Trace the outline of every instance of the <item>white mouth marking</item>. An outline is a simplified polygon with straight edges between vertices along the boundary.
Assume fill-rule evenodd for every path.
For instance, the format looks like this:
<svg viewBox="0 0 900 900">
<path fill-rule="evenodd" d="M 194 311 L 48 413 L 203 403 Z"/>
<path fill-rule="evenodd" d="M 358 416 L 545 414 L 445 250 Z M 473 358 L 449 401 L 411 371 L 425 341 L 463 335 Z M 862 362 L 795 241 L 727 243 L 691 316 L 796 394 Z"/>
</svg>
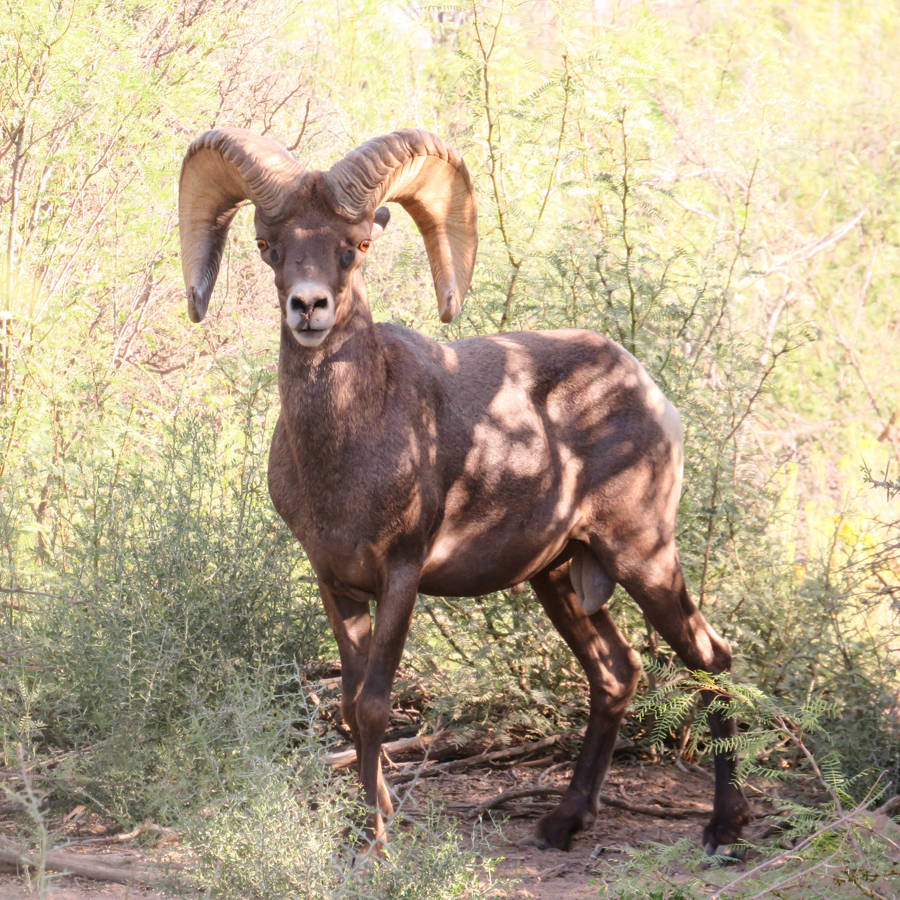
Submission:
<svg viewBox="0 0 900 900">
<path fill-rule="evenodd" d="M 301 281 L 292 285 L 288 291 L 285 303 L 285 320 L 297 342 L 303 347 L 317 347 L 324 341 L 331 329 L 335 316 L 335 304 L 332 292 L 324 283 L 316 281 Z"/>
<path fill-rule="evenodd" d="M 313 330 L 309 329 L 300 331 L 291 326 L 291 333 L 297 342 L 302 346 L 310 348 L 319 346 L 325 339 L 330 332 L 330 328 L 319 330 Z"/>
</svg>

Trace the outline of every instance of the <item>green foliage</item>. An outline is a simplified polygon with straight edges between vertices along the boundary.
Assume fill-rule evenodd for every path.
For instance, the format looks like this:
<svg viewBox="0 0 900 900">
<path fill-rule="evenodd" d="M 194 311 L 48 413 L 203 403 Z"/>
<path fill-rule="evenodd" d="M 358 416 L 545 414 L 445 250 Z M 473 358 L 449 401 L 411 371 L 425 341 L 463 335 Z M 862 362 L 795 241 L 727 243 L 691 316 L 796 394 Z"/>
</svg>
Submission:
<svg viewBox="0 0 900 900">
<path fill-rule="evenodd" d="M 423 821 L 408 829 L 400 831 L 385 857 L 374 862 L 371 880 L 358 876 L 345 885 L 343 893 L 337 891 L 336 896 L 356 897 L 361 895 L 412 900 L 425 896 L 449 900 L 502 895 L 510 886 L 494 880 L 493 869 L 497 860 L 483 859 L 477 846 L 468 846 L 457 825 L 430 809 Z"/>
<path fill-rule="evenodd" d="M 207 748 L 205 755 L 219 764 L 198 777 L 195 766 L 190 780 L 195 794 L 192 814 L 183 824 L 189 844 L 196 848 L 197 867 L 192 877 L 199 889 L 221 898 L 269 898 L 273 897 L 336 898 L 369 897 L 378 898 L 419 897 L 456 898 L 481 896 L 485 881 L 490 882 L 491 865 L 482 863 L 474 848 L 467 848 L 454 826 L 431 813 L 424 821 L 408 826 L 397 825 L 388 851 L 382 856 L 369 858 L 365 840 L 356 824 L 362 813 L 355 806 L 353 785 L 331 776 L 323 758 L 321 741 L 312 726 L 302 732 L 286 717 L 280 723 L 281 738 L 288 730 L 293 737 L 290 754 L 278 754 L 278 728 L 262 727 L 258 717 L 247 717 L 247 699 L 234 705 L 230 758 Z M 254 677 L 243 688 L 259 698 L 261 679 Z M 186 745 L 185 762 L 191 751 L 205 753 L 199 745 Z M 356 848 L 342 836 L 348 831 L 356 837 Z M 309 706 L 299 718 L 313 723 Z M 209 737 L 210 729 L 205 723 L 197 734 Z M 172 796 L 184 796 L 187 784 Z M 302 689 L 293 698 L 302 699 Z"/>
<path fill-rule="evenodd" d="M 454 722 L 467 728 L 496 730 L 497 734 L 554 733 L 587 721 L 587 692 L 580 669 L 565 644 L 546 619 L 530 590 L 519 593 L 503 592 L 474 602 L 468 599 L 421 597 L 419 613 L 413 621 L 405 664 L 411 673 L 431 686 L 428 718 L 432 721 Z"/>
<path fill-rule="evenodd" d="M 822 826 L 808 834 L 797 850 L 772 855 L 761 863 L 755 861 L 738 875 L 729 867 L 701 869 L 700 864 L 684 864 L 692 856 L 688 841 L 681 841 L 670 847 L 655 845 L 640 849 L 626 849 L 624 860 L 615 860 L 616 875 L 600 887 L 599 896 L 616 900 L 636 900 L 650 896 L 664 900 L 718 900 L 724 898 L 739 900 L 770 896 L 790 900 L 845 898 L 852 900 L 890 895 L 899 871 L 884 850 L 896 832 L 884 832 L 885 824 L 870 814 L 856 811 L 841 821 Z M 613 864 L 609 862 L 601 872 L 601 879 Z M 648 878 L 652 878 L 654 886 L 648 894 Z"/>
<path fill-rule="evenodd" d="M 55 554 L 52 590 L 36 595 L 14 634 L 21 651 L 10 662 L 9 673 L 20 672 L 6 691 L 9 699 L 2 720 L 7 740 L 17 739 L 30 747 L 93 745 L 84 768 L 78 773 L 77 784 L 124 819 L 148 814 L 173 801 L 159 783 L 179 771 L 172 746 L 187 752 L 191 777 L 196 777 L 204 757 L 197 747 L 228 743 L 214 716 L 229 718 L 229 687 L 288 664 L 301 665 L 322 656 L 329 627 L 316 597 L 296 577 L 298 566 L 291 539 L 271 508 L 264 485 L 266 437 L 258 421 L 248 417 L 245 432 L 232 441 L 212 428 L 208 416 L 182 412 L 170 425 L 160 455 L 126 461 L 104 459 L 102 451 L 76 462 L 84 473 L 85 495 L 71 499 L 77 513 L 65 551 Z M 33 718 L 32 709 L 42 710 L 40 722 Z M 28 659 L 42 660 L 37 672 Z"/>
<path fill-rule="evenodd" d="M 232 898 L 304 897 L 309 898 L 331 896 L 336 877 L 330 858 L 333 846 L 338 842 L 341 820 L 325 787 L 314 780 L 300 782 L 284 774 L 276 783 L 242 784 L 239 792 L 219 799 L 217 805 L 189 834 L 199 849 L 196 879 L 199 885 L 218 897 Z M 314 791 L 321 798 L 314 809 L 296 800 L 301 787 L 305 796 Z"/>
<path fill-rule="evenodd" d="M 229 686 L 230 702 L 217 704 L 204 721 L 187 723 L 187 739 L 180 739 L 176 763 L 189 764 L 190 778 L 171 793 L 173 797 L 192 796 L 191 812 L 182 823 L 190 845 L 196 847 L 197 865 L 192 876 L 198 887 L 218 897 L 326 897 L 339 882 L 341 871 L 331 854 L 352 813 L 350 801 L 324 764 L 322 748 L 313 729 L 297 730 L 292 717 L 277 712 L 274 695 L 264 696 L 265 685 L 273 689 L 276 682 L 257 673 Z M 293 738 L 293 749 L 284 755 L 284 739 L 289 733 Z M 308 708 L 299 714 L 300 721 L 312 722 Z M 302 692 L 294 692 L 292 706 L 303 700 Z"/>
<path fill-rule="evenodd" d="M 722 857 L 723 869 L 700 864 L 684 842 L 671 847 L 625 848 L 626 861 L 617 861 L 614 876 L 608 863 L 600 873 L 605 883 L 600 895 L 626 899 L 645 896 L 648 869 L 653 871 L 659 898 L 780 897 L 883 897 L 900 872 L 894 852 L 900 829 L 877 805 L 895 793 L 885 771 L 847 776 L 848 764 L 831 748 L 814 753 L 817 743 L 835 729 L 835 706 L 818 697 L 797 708 L 788 708 L 753 685 L 738 683 L 728 677 L 699 672 L 680 674 L 651 661 L 651 670 L 662 686 L 638 699 L 637 714 L 652 721 L 652 737 L 660 746 L 671 733 L 687 722 L 697 692 L 706 691 L 716 695 L 707 710 L 690 723 L 690 750 L 696 752 L 708 741 L 707 752 L 737 751 L 739 763 L 735 779 L 758 801 L 778 805 L 770 816 L 778 822 L 778 847 L 745 839 L 744 852 L 750 852 L 748 867 L 734 875 L 727 866 L 733 859 Z M 735 739 L 707 741 L 706 715 L 717 708 L 736 717 L 742 726 Z M 774 787 L 781 782 L 804 801 L 787 799 Z"/>
</svg>

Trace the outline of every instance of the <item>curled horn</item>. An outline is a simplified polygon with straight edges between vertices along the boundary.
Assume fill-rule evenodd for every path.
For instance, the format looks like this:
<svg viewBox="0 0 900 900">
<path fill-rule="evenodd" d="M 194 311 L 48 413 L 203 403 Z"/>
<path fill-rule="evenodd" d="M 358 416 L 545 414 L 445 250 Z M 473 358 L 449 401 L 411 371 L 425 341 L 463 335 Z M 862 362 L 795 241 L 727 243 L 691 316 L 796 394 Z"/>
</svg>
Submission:
<svg viewBox="0 0 900 900">
<path fill-rule="evenodd" d="M 458 315 L 471 280 L 477 246 L 476 205 L 470 175 L 459 154 L 440 138 L 426 131 L 407 129 L 372 139 L 348 154 L 325 174 L 325 183 L 337 212 L 354 221 L 374 212 L 375 208 L 387 201 L 398 201 L 413 218 L 423 238 L 431 267 L 441 321 L 450 322 Z"/>
<path fill-rule="evenodd" d="M 187 290 L 189 316 L 193 322 L 200 322 L 205 315 L 218 272 L 228 229 L 239 207 L 250 200 L 265 220 L 277 220 L 283 215 L 293 187 L 303 174 L 303 168 L 279 142 L 238 128 L 222 128 L 208 131 L 193 141 L 186 153 L 181 172 L 179 188 L 179 227 L 183 276 Z"/>
</svg>

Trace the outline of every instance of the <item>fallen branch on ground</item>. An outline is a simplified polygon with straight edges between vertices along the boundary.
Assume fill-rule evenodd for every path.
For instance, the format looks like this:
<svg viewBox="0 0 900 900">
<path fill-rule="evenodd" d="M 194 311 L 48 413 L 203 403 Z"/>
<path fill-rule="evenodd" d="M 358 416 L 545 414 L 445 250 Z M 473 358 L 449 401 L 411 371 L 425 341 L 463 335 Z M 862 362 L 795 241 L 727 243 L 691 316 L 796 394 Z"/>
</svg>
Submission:
<svg viewBox="0 0 900 900">
<path fill-rule="evenodd" d="M 713 811 L 711 807 L 704 807 L 700 806 L 688 807 L 645 805 L 631 803 L 610 795 L 601 794 L 600 799 L 603 804 L 639 814 L 662 818 L 688 818 L 696 816 L 706 816 L 711 815 Z"/>
<path fill-rule="evenodd" d="M 601 794 L 600 799 L 603 804 L 635 813 L 660 818 L 685 818 L 712 814 L 712 808 L 694 808 L 651 806 L 630 803 L 610 795 Z M 511 788 L 482 803 L 469 813 L 469 818 L 476 818 L 488 810 L 514 799 L 533 797 L 561 796 L 566 792 L 565 788 L 557 786 L 548 786 L 530 785 Z"/>
<path fill-rule="evenodd" d="M 16 768 L 0 768 L 0 777 L 15 778 L 21 778 L 35 772 L 39 768 L 44 770 L 58 766 L 65 761 L 90 755 L 95 751 L 96 745 L 87 745 L 60 753 L 52 757 L 36 759 L 26 765 L 23 759 Z"/>
<path fill-rule="evenodd" d="M 382 750 L 389 753 L 396 752 L 401 752 L 412 749 L 425 751 L 429 745 L 444 735 L 433 735 L 419 736 L 408 738 L 403 738 L 382 744 Z M 326 754 L 326 762 L 334 768 L 345 768 L 356 762 L 356 751 L 353 747 L 342 751 L 334 751 Z"/>
<path fill-rule="evenodd" d="M 548 880 L 562 874 L 573 867 L 571 863 L 567 861 L 553 865 L 539 872 L 537 876 L 537 881 L 539 882 Z"/>
<path fill-rule="evenodd" d="M 93 880 L 127 884 L 141 883 L 152 884 L 161 879 L 161 873 L 136 864 L 130 866 L 119 857 L 115 861 L 114 865 L 100 861 L 104 858 L 98 855 L 76 854 L 55 851 L 46 854 L 43 858 L 43 868 L 57 871 L 62 871 Z M 6 841 L 0 841 L 0 863 L 19 869 L 31 868 L 36 869 L 41 867 L 41 861 L 34 855 Z"/>
<path fill-rule="evenodd" d="M 508 801 L 528 797 L 561 796 L 566 789 L 556 786 L 533 786 L 511 788 L 483 802 L 468 813 L 467 818 L 477 818 L 485 812 Z"/>
<path fill-rule="evenodd" d="M 105 835 L 79 840 L 76 844 L 81 845 L 93 843 L 108 843 L 112 842 L 123 843 L 134 839 L 143 834 L 154 834 L 158 835 L 157 845 L 178 842 L 179 836 L 176 830 L 147 821 L 146 821 L 131 831 L 112 835 Z"/>
<path fill-rule="evenodd" d="M 485 752 L 472 756 L 440 763 L 420 764 L 411 771 L 399 773 L 391 779 L 395 786 L 410 780 L 426 777 L 432 777 L 473 767 L 481 764 L 508 760 L 528 755 L 547 748 L 570 736 L 570 733 L 561 733 L 537 741 L 492 751 Z"/>
</svg>

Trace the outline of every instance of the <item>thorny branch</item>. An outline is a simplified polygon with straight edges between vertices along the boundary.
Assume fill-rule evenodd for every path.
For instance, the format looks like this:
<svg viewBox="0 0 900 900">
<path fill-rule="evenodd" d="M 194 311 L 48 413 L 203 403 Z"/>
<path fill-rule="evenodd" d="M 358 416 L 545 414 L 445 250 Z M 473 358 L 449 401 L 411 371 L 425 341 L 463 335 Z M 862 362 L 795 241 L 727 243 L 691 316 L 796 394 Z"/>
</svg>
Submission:
<svg viewBox="0 0 900 900">
<path fill-rule="evenodd" d="M 481 81 L 483 93 L 483 105 L 488 126 L 487 139 L 489 162 L 488 171 L 497 212 L 498 225 L 511 271 L 498 328 L 501 332 L 507 327 L 511 315 L 513 299 L 521 270 L 527 258 L 515 251 L 507 220 L 507 204 L 503 187 L 500 121 L 494 105 L 491 61 L 504 11 L 503 2 L 488 42 L 479 13 L 478 2 L 472 1 L 474 34 L 481 58 Z M 539 208 L 535 216 L 525 244 L 530 245 L 543 219 L 557 177 L 567 125 L 572 88 L 572 77 L 567 54 L 563 54 L 563 105 L 554 156 Z"/>
<path fill-rule="evenodd" d="M 503 13 L 503 3 L 488 43 L 483 34 L 484 27 L 479 15 L 479 4 L 474 0 L 472 4 L 474 33 L 482 59 L 482 82 L 485 112 L 488 128 L 487 139 L 489 158 L 489 175 L 497 208 L 498 223 L 511 267 L 522 265 L 513 254 L 507 229 L 503 193 L 500 183 L 502 178 L 499 144 L 499 122 L 496 118 L 492 95 L 492 85 L 490 65 Z"/>
<path fill-rule="evenodd" d="M 724 449 L 740 430 L 761 395 L 768 380 L 775 370 L 781 357 L 792 350 L 793 346 L 786 343 L 776 351 L 771 351 L 768 363 L 759 376 L 752 392 L 739 412 L 733 405 L 731 429 L 718 442 L 719 449 L 711 478 L 712 484 L 707 516 L 707 525 L 704 540 L 704 551 L 698 596 L 698 606 L 702 609 L 704 603 L 712 550 L 712 542 L 715 520 L 719 510 L 720 496 L 720 480 L 722 476 L 722 462 Z"/>
<path fill-rule="evenodd" d="M 631 262 L 633 251 L 633 245 L 629 239 L 628 226 L 630 183 L 629 177 L 630 173 L 626 123 L 627 107 L 623 106 L 615 118 L 620 126 L 623 158 L 622 187 L 620 199 L 622 218 L 621 238 L 625 249 L 624 271 L 629 294 L 630 337 L 627 348 L 633 354 L 636 350 L 636 332 L 637 328 L 636 293 L 631 270 Z"/>
</svg>

